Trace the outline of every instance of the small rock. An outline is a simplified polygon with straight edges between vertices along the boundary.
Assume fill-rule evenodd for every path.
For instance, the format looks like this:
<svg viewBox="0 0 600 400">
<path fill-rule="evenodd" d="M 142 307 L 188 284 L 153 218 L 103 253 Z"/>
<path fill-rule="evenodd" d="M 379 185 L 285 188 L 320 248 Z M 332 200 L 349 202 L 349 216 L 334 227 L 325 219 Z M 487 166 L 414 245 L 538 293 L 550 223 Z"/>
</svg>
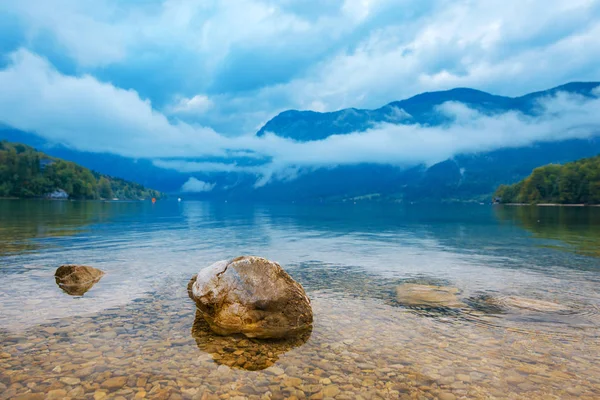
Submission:
<svg viewBox="0 0 600 400">
<path fill-rule="evenodd" d="M 340 391 L 337 385 L 329 385 L 323 389 L 323 393 L 325 397 L 335 397 L 338 393 L 339 395 Z"/>
<path fill-rule="evenodd" d="M 59 379 L 61 380 L 60 381 L 66 384 L 71 386 L 79 384 L 81 382 L 79 378 L 69 377 L 63 377 Z"/>
<path fill-rule="evenodd" d="M 58 268 L 55 273 L 55 280 L 57 285 L 65 292 L 70 295 L 77 296 L 81 296 L 89 290 L 101 279 L 105 272 L 92 267 L 79 265 L 63 265 Z"/>
<path fill-rule="evenodd" d="M 13 400 L 43 400 L 46 398 L 45 394 L 41 393 L 26 393 L 28 394 L 24 394 L 12 397 Z"/>
<path fill-rule="evenodd" d="M 299 378 L 288 378 L 283 381 L 284 386 L 291 387 L 296 387 L 302 384 L 302 380 Z"/>
<path fill-rule="evenodd" d="M 101 383 L 101 387 L 114 390 L 115 389 L 119 389 L 125 385 L 127 381 L 127 377 L 123 376 L 119 376 L 121 377 L 113 377 L 108 379 Z"/>
<path fill-rule="evenodd" d="M 270 372 L 275 375 L 281 375 L 285 373 L 285 372 L 282 368 L 276 367 L 271 367 L 266 371 Z"/>
<path fill-rule="evenodd" d="M 457 397 L 453 394 L 448 392 L 442 392 L 438 394 L 438 396 L 439 400 L 455 400 L 456 398 Z"/>
<path fill-rule="evenodd" d="M 103 391 L 95 391 L 94 396 L 94 400 L 101 400 L 107 397 L 107 393 Z"/>
<path fill-rule="evenodd" d="M 67 394 L 66 390 L 62 389 L 58 389 L 54 390 L 50 390 L 48 393 L 46 398 L 49 400 L 54 399 L 63 399 Z"/>
</svg>

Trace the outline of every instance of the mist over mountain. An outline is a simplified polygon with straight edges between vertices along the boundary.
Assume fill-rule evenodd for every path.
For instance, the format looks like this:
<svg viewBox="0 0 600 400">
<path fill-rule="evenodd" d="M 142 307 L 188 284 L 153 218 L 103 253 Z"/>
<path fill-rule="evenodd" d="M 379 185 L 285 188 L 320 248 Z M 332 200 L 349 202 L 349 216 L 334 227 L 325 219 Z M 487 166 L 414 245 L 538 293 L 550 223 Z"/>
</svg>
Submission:
<svg viewBox="0 0 600 400">
<path fill-rule="evenodd" d="M 425 93 L 372 110 L 350 109 L 324 113 L 291 110 L 280 113 L 260 128 L 254 138 L 244 138 L 248 151 L 231 151 L 220 156 L 148 157 L 133 158 L 106 152 L 83 151 L 50 141 L 41 136 L 6 127 L 0 129 L 0 138 L 29 144 L 53 156 L 73 161 L 96 171 L 134 181 L 166 192 L 207 199 L 274 201 L 457 201 L 488 201 L 497 185 L 514 183 L 529 175 L 533 168 L 550 163 L 564 163 L 600 153 L 600 123 L 592 113 L 600 95 L 597 82 L 575 82 L 544 91 L 511 98 L 465 88 Z M 360 154 L 362 143 L 352 144 L 358 138 L 368 145 L 371 138 L 378 141 L 382 132 L 391 139 L 389 153 L 380 142 L 371 156 Z M 277 161 L 277 151 L 270 157 L 266 144 L 282 144 L 284 161 Z M 413 140 L 429 140 L 428 137 L 441 138 L 442 144 L 431 143 L 432 162 L 428 162 L 428 144 Z M 329 149 L 340 152 L 327 163 Z M 464 133 L 470 134 L 457 145 L 455 138 Z M 404 145 L 421 154 L 412 158 Z M 398 150 L 398 157 L 394 159 L 394 145 Z"/>
<path fill-rule="evenodd" d="M 596 82 L 572 82 L 549 90 L 537 92 L 514 98 L 494 95 L 482 91 L 466 88 L 460 88 L 444 91 L 423 93 L 405 100 L 392 102 L 380 108 L 372 110 L 350 108 L 333 112 L 322 113 L 311 111 L 288 110 L 281 113 L 269 121 L 256 134 L 261 137 L 269 131 L 281 137 L 302 141 L 321 140 L 335 134 L 345 134 L 364 131 L 382 123 L 413 125 L 437 126 L 452 123 L 452 118 L 439 111 L 437 107 L 449 102 L 460 103 L 483 114 L 492 116 L 515 110 L 526 115 L 535 116 L 539 110 L 539 100 L 553 96 L 560 92 L 580 95 L 590 99 L 595 97 L 593 92 L 600 83 Z"/>
</svg>

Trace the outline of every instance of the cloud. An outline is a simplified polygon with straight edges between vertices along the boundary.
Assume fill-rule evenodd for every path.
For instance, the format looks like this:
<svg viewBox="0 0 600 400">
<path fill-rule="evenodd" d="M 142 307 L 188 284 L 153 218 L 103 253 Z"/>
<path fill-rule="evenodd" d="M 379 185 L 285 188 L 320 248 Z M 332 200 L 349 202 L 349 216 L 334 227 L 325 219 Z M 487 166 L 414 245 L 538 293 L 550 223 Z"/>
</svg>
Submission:
<svg viewBox="0 0 600 400">
<path fill-rule="evenodd" d="M 311 108 L 326 111 L 347 107 L 371 108 L 425 91 L 447 89 L 458 86 L 474 87 L 506 95 L 518 95 L 575 80 L 597 80 L 600 75 L 600 2 L 595 0 L 470 1 L 422 0 L 340 0 L 323 3 L 313 0 L 236 0 L 232 1 L 158 0 L 135 2 L 123 0 L 99 0 L 92 2 L 73 0 L 22 0 L 0 2 L 0 13 L 13 22 L 5 33 L 7 51 L 19 46 L 50 61 L 57 70 L 72 75 L 88 75 L 119 88 L 133 90 L 159 110 L 193 125 L 207 126 L 228 136 L 250 134 L 281 110 Z"/>
<path fill-rule="evenodd" d="M 214 106 L 214 102 L 205 95 L 196 95 L 191 98 L 179 98 L 177 102 L 167 110 L 172 114 L 202 114 L 208 111 Z"/>
<path fill-rule="evenodd" d="M 99 81 L 90 75 L 70 76 L 62 74 L 56 70 L 44 59 L 26 50 L 20 50 L 10 55 L 11 64 L 0 72 L 0 121 L 19 129 L 38 133 L 52 142 L 61 143 L 80 150 L 114 153 L 132 157 L 173 156 L 190 155 L 189 148 L 203 148 L 205 154 L 219 154 L 228 140 L 209 128 L 187 124 L 178 120 L 172 122 L 164 115 L 156 111 L 149 100 L 143 99 L 134 91 L 121 89 L 107 83 Z"/>
<path fill-rule="evenodd" d="M 191 176 L 181 187 L 181 191 L 185 193 L 193 193 L 208 192 L 213 190 L 215 186 L 215 183 L 210 183 L 203 181 L 197 179 Z"/>
<path fill-rule="evenodd" d="M 251 135 L 230 137 L 220 134 L 209 128 L 170 119 L 152 107 L 152 103 L 131 90 L 124 90 L 96 79 L 89 75 L 71 76 L 59 73 L 44 59 L 25 50 L 20 50 L 11 55 L 11 64 L 0 72 L 0 121 L 23 130 L 37 132 L 51 141 L 61 143 L 83 150 L 99 152 L 104 151 L 128 156 L 153 158 L 155 165 L 187 172 L 240 172 L 258 175 L 260 184 L 276 179 L 290 179 L 305 169 L 362 163 L 405 165 L 439 162 L 459 153 L 487 151 L 503 147 L 525 146 L 536 142 L 589 137 L 600 133 L 600 99 L 561 93 L 541 100 L 535 117 L 513 112 L 488 116 L 459 103 L 444 103 L 437 111 L 450 117 L 453 123 L 441 126 L 407 125 L 391 123 L 379 124 L 364 132 L 332 136 L 320 141 L 298 142 L 268 133 L 262 138 Z M 394 110 L 394 117 L 402 122 L 406 115 L 402 110 Z"/>
</svg>

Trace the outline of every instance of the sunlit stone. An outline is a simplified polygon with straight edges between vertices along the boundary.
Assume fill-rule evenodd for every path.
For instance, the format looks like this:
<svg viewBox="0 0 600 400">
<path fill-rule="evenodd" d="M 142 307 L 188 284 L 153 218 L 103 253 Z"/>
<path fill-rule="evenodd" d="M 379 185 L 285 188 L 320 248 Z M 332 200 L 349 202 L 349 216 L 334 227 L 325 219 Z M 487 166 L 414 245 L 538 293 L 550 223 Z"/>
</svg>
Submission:
<svg viewBox="0 0 600 400">
<path fill-rule="evenodd" d="M 200 271 L 191 286 L 191 298 L 195 301 L 200 312 L 213 331 L 218 334 L 224 335 L 240 333 L 252 338 L 280 338 L 292 336 L 310 328 L 313 321 L 312 311 L 309 299 L 302 286 L 290 277 L 279 264 L 259 257 L 245 256 L 226 261 L 220 261 Z"/>
</svg>

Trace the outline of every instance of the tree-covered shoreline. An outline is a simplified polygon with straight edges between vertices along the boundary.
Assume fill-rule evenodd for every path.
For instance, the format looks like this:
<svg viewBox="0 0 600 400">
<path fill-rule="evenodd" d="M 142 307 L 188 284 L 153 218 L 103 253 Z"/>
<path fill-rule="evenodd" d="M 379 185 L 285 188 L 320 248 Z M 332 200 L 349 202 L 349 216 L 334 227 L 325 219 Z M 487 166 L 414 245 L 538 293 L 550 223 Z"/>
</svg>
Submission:
<svg viewBox="0 0 600 400">
<path fill-rule="evenodd" d="M 567 204 L 600 204 L 600 155 L 579 160 L 562 165 L 552 164 L 534 169 L 531 175 L 523 180 L 512 185 L 501 185 L 494 194 L 495 199 L 502 203 L 514 203 L 537 204 L 544 203 Z"/>
<path fill-rule="evenodd" d="M 149 198 L 159 198 L 163 195 L 157 191 L 146 188 L 142 185 L 117 178 L 97 173 L 74 163 L 47 155 L 23 144 L 0 141 L 0 197 L 33 198 L 49 197 L 51 193 L 64 191 L 69 198 L 74 199 L 97 200 L 101 199 L 108 200 L 114 198 L 132 200 L 137 200 Z"/>
</svg>

